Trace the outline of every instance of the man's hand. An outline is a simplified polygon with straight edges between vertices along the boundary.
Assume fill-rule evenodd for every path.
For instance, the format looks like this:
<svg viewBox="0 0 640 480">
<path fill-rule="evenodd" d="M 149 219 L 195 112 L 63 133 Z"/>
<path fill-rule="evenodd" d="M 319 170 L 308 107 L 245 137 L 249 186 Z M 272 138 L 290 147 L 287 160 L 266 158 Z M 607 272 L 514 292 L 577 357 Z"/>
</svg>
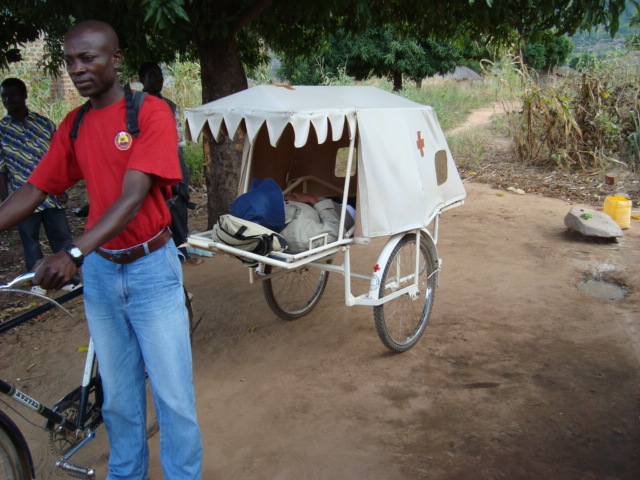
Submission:
<svg viewBox="0 0 640 480">
<path fill-rule="evenodd" d="M 33 279 L 33 283 L 40 286 L 46 290 L 58 290 L 70 282 L 77 273 L 78 269 L 75 263 L 66 251 L 62 250 L 53 255 L 40 260 L 36 264 L 34 269 L 35 275 Z"/>
</svg>

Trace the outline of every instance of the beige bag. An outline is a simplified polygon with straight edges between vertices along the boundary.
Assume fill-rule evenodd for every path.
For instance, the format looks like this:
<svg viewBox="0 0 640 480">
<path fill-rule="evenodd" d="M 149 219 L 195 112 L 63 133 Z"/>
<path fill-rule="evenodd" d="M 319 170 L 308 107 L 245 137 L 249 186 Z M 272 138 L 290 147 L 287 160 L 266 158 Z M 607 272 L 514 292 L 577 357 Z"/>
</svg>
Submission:
<svg viewBox="0 0 640 480">
<path fill-rule="evenodd" d="M 280 234 L 256 223 L 236 217 L 229 214 L 221 215 L 214 227 L 212 233 L 212 239 L 217 242 L 233 247 L 260 255 L 267 255 L 272 252 L 281 252 L 287 250 L 287 242 Z"/>
</svg>

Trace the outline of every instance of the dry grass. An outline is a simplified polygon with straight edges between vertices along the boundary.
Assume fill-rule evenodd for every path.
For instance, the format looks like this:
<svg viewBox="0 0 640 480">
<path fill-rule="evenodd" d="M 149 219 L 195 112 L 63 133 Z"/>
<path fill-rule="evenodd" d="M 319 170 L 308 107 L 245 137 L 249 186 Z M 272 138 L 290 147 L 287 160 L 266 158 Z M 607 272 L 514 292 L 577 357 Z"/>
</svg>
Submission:
<svg viewBox="0 0 640 480">
<path fill-rule="evenodd" d="M 520 101 L 516 108 L 507 110 L 509 131 L 513 141 L 514 154 L 525 163 L 575 171 L 605 170 L 617 165 L 623 165 L 635 170 L 639 167 L 631 140 L 638 131 L 633 116 L 640 108 L 638 78 L 640 71 L 639 66 L 630 60 L 617 59 L 616 63 L 608 63 L 604 69 L 580 73 L 568 71 L 560 75 L 540 77 L 527 69 L 525 65 L 514 62 L 514 70 L 517 74 L 516 95 Z"/>
<path fill-rule="evenodd" d="M 528 193 L 533 193 L 600 208 L 606 196 L 624 194 L 633 200 L 634 206 L 639 206 L 640 190 L 640 175 L 623 168 L 613 171 L 607 171 L 607 174 L 615 176 L 615 184 L 609 186 L 605 180 L 605 174 L 601 171 L 587 171 L 571 172 L 567 170 L 555 169 L 548 166 L 527 164 L 519 160 L 513 153 L 513 144 L 509 137 L 498 132 L 490 125 L 479 125 L 448 139 L 463 181 L 486 183 L 497 189 L 505 190 L 509 187 L 519 188 Z"/>
</svg>

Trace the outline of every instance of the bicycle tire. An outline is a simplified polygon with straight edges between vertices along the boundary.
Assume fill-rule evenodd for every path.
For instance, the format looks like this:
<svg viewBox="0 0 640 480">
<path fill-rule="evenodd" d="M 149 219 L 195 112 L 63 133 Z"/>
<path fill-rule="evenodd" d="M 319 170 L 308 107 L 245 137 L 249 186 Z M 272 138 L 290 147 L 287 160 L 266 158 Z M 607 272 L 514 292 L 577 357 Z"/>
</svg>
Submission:
<svg viewBox="0 0 640 480">
<path fill-rule="evenodd" d="M 147 440 L 157 433 L 160 429 L 154 402 L 153 397 L 150 381 L 147 374 L 145 374 L 145 381 L 146 395 L 147 405 L 146 410 L 147 414 L 146 433 Z"/>
<path fill-rule="evenodd" d="M 412 299 L 407 293 L 374 308 L 374 316 L 377 333 L 381 341 L 389 350 L 399 353 L 406 351 L 415 345 L 423 333 L 427 325 L 433 304 L 436 284 L 436 260 L 431 257 L 425 241 L 421 239 L 420 244 L 419 292 L 417 299 Z M 414 281 L 415 261 L 416 235 L 412 233 L 404 236 L 393 250 L 383 272 L 379 294 L 379 298 L 405 287 Z"/>
<path fill-rule="evenodd" d="M 189 293 L 185 287 L 183 287 L 184 291 L 185 299 L 185 306 L 187 310 L 188 314 L 189 324 L 190 339 L 192 340 L 192 336 L 197 326 L 197 324 L 195 321 L 192 303 Z"/>
<path fill-rule="evenodd" d="M 329 275 L 328 271 L 307 266 L 303 266 L 299 268 L 279 273 L 263 282 L 263 292 L 268 305 L 277 316 L 288 321 L 300 318 L 310 313 L 317 304 L 326 287 Z M 265 265 L 265 274 L 270 274 L 273 266 Z"/>
<path fill-rule="evenodd" d="M 29 480 L 32 478 L 25 460 L 26 457 L 24 452 L 21 452 L 18 446 L 2 425 L 0 425 L 0 478 L 3 480 Z"/>
</svg>

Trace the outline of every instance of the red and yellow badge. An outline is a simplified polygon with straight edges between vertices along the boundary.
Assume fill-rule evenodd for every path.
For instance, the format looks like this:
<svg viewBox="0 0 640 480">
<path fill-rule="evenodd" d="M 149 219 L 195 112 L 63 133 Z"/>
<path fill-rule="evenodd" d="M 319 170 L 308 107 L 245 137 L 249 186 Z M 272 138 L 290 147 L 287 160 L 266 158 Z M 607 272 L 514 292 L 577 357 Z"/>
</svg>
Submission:
<svg viewBox="0 0 640 480">
<path fill-rule="evenodd" d="M 125 131 L 122 131 L 117 134 L 115 138 L 115 144 L 118 149 L 122 151 L 126 151 L 131 147 L 133 139 L 129 133 Z"/>
</svg>

